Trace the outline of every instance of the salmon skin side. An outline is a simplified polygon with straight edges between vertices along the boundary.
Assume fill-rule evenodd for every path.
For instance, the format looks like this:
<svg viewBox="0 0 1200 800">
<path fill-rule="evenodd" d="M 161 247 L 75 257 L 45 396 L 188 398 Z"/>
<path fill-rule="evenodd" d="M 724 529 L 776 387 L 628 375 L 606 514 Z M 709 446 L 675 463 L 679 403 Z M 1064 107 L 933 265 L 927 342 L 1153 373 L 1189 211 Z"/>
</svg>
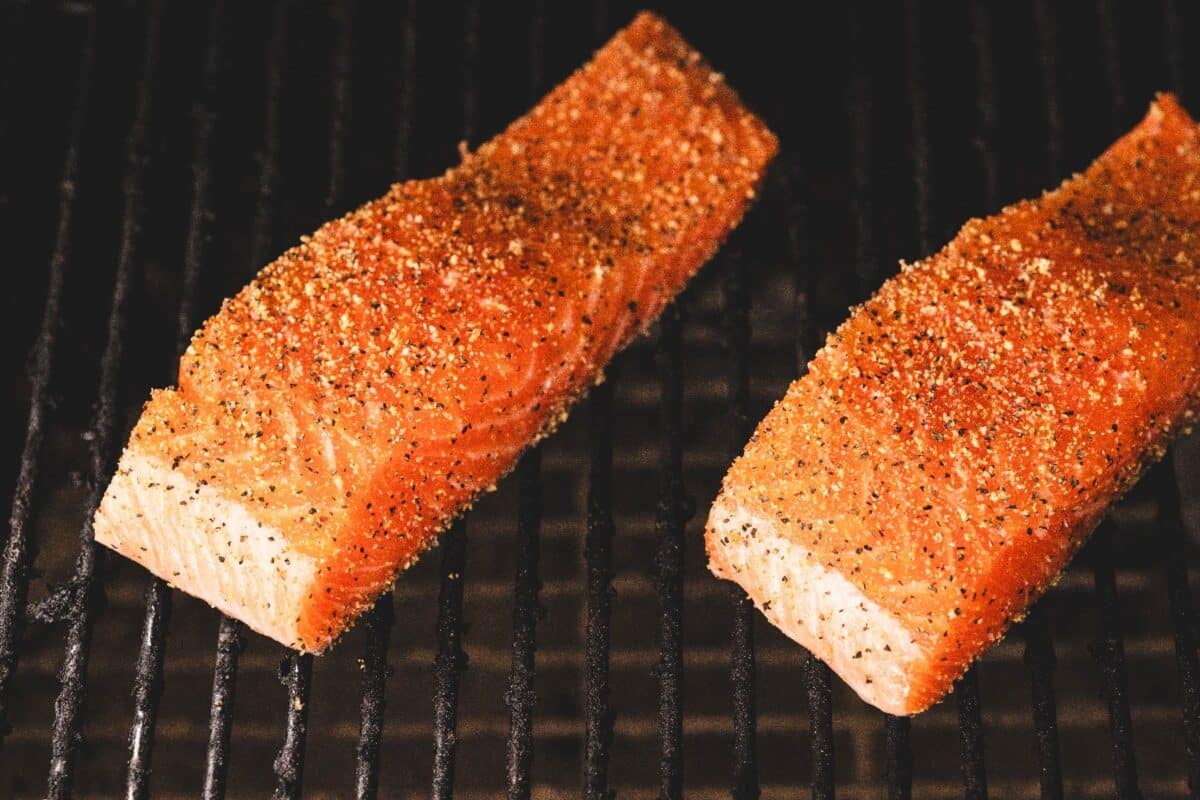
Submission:
<svg viewBox="0 0 1200 800">
<path fill-rule="evenodd" d="M 1038 199 L 1021 202 L 987 219 L 971 220 L 939 254 L 903 268 L 842 324 L 762 423 L 726 478 L 708 519 L 706 541 L 712 573 L 739 583 L 771 622 L 829 664 L 864 700 L 894 715 L 919 713 L 941 698 L 977 657 L 1052 584 L 1110 506 L 1195 418 L 1200 363 L 1200 133 L 1172 96 L 1161 95 L 1142 122 L 1081 174 Z"/>
<path fill-rule="evenodd" d="M 197 332 L 181 362 L 177 388 L 152 392 L 95 518 L 95 539 L 268 636 L 303 651 L 321 651 L 480 494 L 511 469 L 524 449 L 555 426 L 613 355 L 651 323 L 740 220 L 778 146 L 772 134 L 667 23 L 643 13 L 527 114 L 440 178 L 395 184 L 385 196 L 319 229 L 266 268 Z"/>
</svg>

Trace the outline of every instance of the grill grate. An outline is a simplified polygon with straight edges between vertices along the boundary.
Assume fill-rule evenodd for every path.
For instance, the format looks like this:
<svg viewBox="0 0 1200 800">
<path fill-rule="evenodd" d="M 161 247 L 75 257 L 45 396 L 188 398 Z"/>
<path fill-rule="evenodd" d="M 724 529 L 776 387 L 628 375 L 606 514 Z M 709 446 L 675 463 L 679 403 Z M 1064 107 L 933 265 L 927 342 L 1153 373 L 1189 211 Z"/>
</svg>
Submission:
<svg viewBox="0 0 1200 800">
<path fill-rule="evenodd" d="M 739 800 L 792 791 L 759 777 L 779 761 L 764 738 L 808 724 L 811 791 L 815 798 L 871 795 L 871 781 L 884 779 L 889 797 L 986 795 L 984 682 L 974 668 L 955 689 L 961 787 L 923 783 L 923 722 L 850 710 L 876 729 L 840 740 L 841 689 L 825 665 L 808 655 L 756 642 L 757 615 L 741 590 L 720 591 L 729 619 L 727 644 L 714 657 L 728 673 L 730 719 L 685 715 L 694 695 L 684 693 L 685 660 L 691 666 L 691 575 L 688 377 L 707 365 L 691 361 L 691 318 L 706 302 L 693 289 L 664 314 L 654 349 L 657 465 L 656 515 L 645 527 L 653 531 L 652 582 L 642 590 L 655 602 L 657 652 L 626 652 L 614 628 L 614 585 L 621 585 L 627 557 L 616 535 L 624 494 L 618 403 L 636 381 L 614 373 L 590 394 L 584 419 L 586 522 L 582 545 L 583 587 L 541 593 L 554 599 L 582 593 L 582 657 L 544 645 L 538 660 L 541 576 L 556 535 L 548 533 L 556 456 L 542 447 L 525 456 L 518 470 L 515 535 L 511 653 L 496 658 L 482 645 L 476 657 L 506 669 L 505 785 L 509 798 L 528 798 L 538 789 L 535 755 L 561 719 L 538 687 L 546 671 L 573 658 L 583 677 L 580 769 L 584 796 L 596 800 L 627 793 L 620 735 L 658 739 L 657 788 L 629 791 L 680 799 L 685 787 L 685 745 L 697 729 L 728 734 L 729 792 Z M 29 395 L 0 579 L 0 721 L 7 736 L 18 660 L 31 636 L 26 620 L 66 625 L 50 730 L 47 797 L 71 797 L 82 745 L 92 636 L 102 610 L 103 560 L 86 521 L 80 529 L 77 560 L 64 587 L 28 603 L 37 535 L 35 528 L 58 362 L 68 268 L 74 264 L 81 157 L 91 136 L 104 20 L 118 13 L 70 3 L 54 12 L 81 41 L 42 312 L 29 365 Z M 880 24 L 865 3 L 852 5 L 848 20 L 848 228 L 850 283 L 834 290 L 861 299 L 884 277 L 879 253 L 894 249 L 884 210 L 899 199 L 912 207 L 911 249 L 926 254 L 951 226 L 944 210 L 953 192 L 934 165 L 943 117 L 929 88 L 937 57 L 930 48 L 933 11 L 919 0 L 908 0 L 894 38 L 905 68 L 893 78 L 877 70 Z M 169 20 L 158 0 L 147 0 L 121 178 L 120 234 L 91 428 L 83 519 L 90 519 L 112 469 L 126 419 L 120 391 L 133 299 L 142 289 L 152 118 L 164 96 Z M 224 154 L 218 141 L 236 10 L 218 1 L 206 12 L 191 120 L 193 143 L 175 338 L 178 356 L 205 307 L 205 272 L 219 199 L 214 173 Z M 1095 660 L 1112 754 L 1111 781 L 1079 784 L 1086 793 L 1132 798 L 1176 786 L 1177 775 L 1138 770 L 1131 682 L 1138 679 L 1126 651 L 1117 523 L 1109 521 L 1088 550 L 1094 585 L 1087 613 L 1095 615 Z M 801 373 L 828 325 L 840 315 L 819 233 L 831 215 L 801 195 L 812 158 L 788 148 L 757 214 L 785 220 L 771 233 L 794 273 L 790 348 Z M 458 713 L 472 691 L 465 681 L 467 526 L 460 521 L 442 540 L 433 659 L 432 795 L 454 796 L 460 739 L 479 727 Z M 1180 481 L 1168 459 L 1148 477 L 1167 598 L 1190 797 L 1200 797 L 1200 672 Z M 285 63 L 296 55 L 289 39 L 301 3 L 279 0 L 270 11 L 262 57 L 262 124 L 245 257 L 246 274 L 272 254 L 278 218 L 290 212 L 281 195 Z M 720 397 L 729 425 L 721 459 L 738 453 L 759 411 L 754 360 L 762 337 L 747 255 L 736 236 L 717 261 L 725 359 Z M 976 0 L 960 13 L 970 36 L 975 126 L 973 146 L 984 208 L 1016 195 L 1001 114 L 1006 86 L 1001 8 Z M 148 798 L 168 661 L 173 595 L 164 582 L 150 578 L 142 598 L 123 797 Z M 354 183 L 354 111 L 373 118 L 379 110 L 360 103 L 359 68 L 355 50 L 368 9 L 334 3 L 329 9 L 327 175 L 321 193 L 323 217 L 345 208 Z M 390 717 L 410 711 L 386 703 L 397 620 L 388 594 L 361 624 L 359 720 L 352 730 L 355 797 L 378 797 Z M 1065 796 L 1054 643 L 1044 603 L 1022 625 L 1038 771 L 1034 794 L 1053 799 Z M 1028 19 L 1044 104 L 1045 185 L 1077 154 L 1063 54 L 1067 32 L 1046 0 L 1031 0 Z M 205 800 L 227 795 L 243 634 L 238 622 L 219 619 L 202 782 Z M 274 798 L 302 796 L 309 730 L 314 659 L 289 653 L 278 669 L 284 687 L 283 736 L 247 721 L 247 734 L 279 747 L 274 764 Z M 429 9 L 411 0 L 398 13 L 392 156 L 396 178 L 408 176 L 415 114 L 429 90 L 418 86 L 418 47 L 425 53 Z M 494 36 L 485 7 L 469 1 L 448 37 L 460 48 L 460 136 L 474 144 L 493 115 L 484 58 Z M 1141 101 L 1128 76 L 1144 55 L 1125 40 L 1121 5 L 1102 0 L 1095 7 L 1096 56 L 1115 133 Z M 527 97 L 543 93 L 562 49 L 575 64 L 584 50 L 562 44 L 560 13 L 542 0 L 529 1 Z M 614 657 L 652 667 L 657 720 L 615 725 L 626 698 L 612 695 Z M 890 87 L 900 90 L 912 174 L 892 187 L 870 165 L 891 154 L 877 129 Z M 766 668 L 781 662 L 800 668 L 807 716 L 775 714 L 758 699 L 769 689 Z M 1164 72 L 1179 91 L 1188 77 L 1183 42 L 1186 15 L 1177 2 L 1163 0 Z M 7 9 L 13 65 L 25 60 L 25 34 L 37 12 L 18 2 Z M 601 39 L 629 15 L 599 2 L 589 23 Z M 10 116 L 0 119 L 0 148 L 11 147 Z M 1002 795 L 1013 788 L 992 769 L 991 782 Z M 688 33 L 688 10 L 667 10 Z M 877 756 L 885 766 L 870 777 L 864 767 Z M 473 543 L 491 535 L 472 526 Z"/>
</svg>

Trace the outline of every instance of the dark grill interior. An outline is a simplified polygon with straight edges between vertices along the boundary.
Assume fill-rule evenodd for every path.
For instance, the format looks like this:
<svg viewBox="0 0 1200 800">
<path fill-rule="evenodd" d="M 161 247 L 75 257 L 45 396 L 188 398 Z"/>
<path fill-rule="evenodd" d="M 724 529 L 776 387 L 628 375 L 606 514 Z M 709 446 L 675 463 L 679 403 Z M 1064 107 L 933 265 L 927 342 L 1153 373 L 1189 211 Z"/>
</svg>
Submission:
<svg viewBox="0 0 1200 800">
<path fill-rule="evenodd" d="M 829 330 L 906 258 L 917 258 L 947 239 L 965 219 L 1042 190 L 1082 166 L 1139 118 L 1156 89 L 1173 89 L 1198 113 L 1196 63 L 1185 46 L 1200 14 L 1184 2 L 800 5 L 668 4 L 661 9 L 774 127 L 784 144 L 757 208 L 656 329 L 619 358 L 568 424 L 450 532 L 328 656 L 298 658 L 91 544 L 88 522 L 149 387 L 168 384 L 190 332 L 273 255 L 324 220 L 382 193 L 390 180 L 436 174 L 455 161 L 459 140 L 477 144 L 515 118 L 635 13 L 630 3 L 359 3 L 165 4 L 155 0 L 117 4 L 8 2 L 0 7 L 0 227 L 4 258 L 2 374 L 13 376 L 0 423 L 0 491 L 12 510 L 0 575 L 0 796 L 9 797 L 298 797 L 500 796 L 675 797 L 835 797 L 1012 797 L 1200 797 L 1200 707 L 1195 623 L 1188 584 L 1200 511 L 1200 451 L 1186 441 L 1116 509 L 1055 590 L 932 711 L 912 720 L 887 718 L 858 701 L 827 669 L 762 622 L 741 593 L 706 576 L 700 530 L 723 469 Z"/>
</svg>

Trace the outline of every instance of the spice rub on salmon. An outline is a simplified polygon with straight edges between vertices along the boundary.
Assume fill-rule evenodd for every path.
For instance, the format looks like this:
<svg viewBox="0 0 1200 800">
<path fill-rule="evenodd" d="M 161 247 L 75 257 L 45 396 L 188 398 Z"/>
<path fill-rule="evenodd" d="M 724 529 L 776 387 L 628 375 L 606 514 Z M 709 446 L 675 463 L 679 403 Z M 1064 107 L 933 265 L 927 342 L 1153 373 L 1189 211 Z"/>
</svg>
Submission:
<svg viewBox="0 0 1200 800">
<path fill-rule="evenodd" d="M 970 220 L 944 250 L 903 270 L 851 314 L 762 423 L 728 474 L 709 517 L 706 538 L 712 572 L 742 585 L 769 620 L 830 665 L 866 701 L 896 715 L 920 712 L 941 698 L 964 671 L 1057 577 L 1112 503 L 1195 417 L 1200 370 L 1200 132 L 1173 97 L 1163 95 L 1141 123 L 1082 173 L 1037 200 L 1021 202 L 988 219 Z"/>
<path fill-rule="evenodd" d="M 776 139 L 669 25 L 643 13 L 531 111 L 440 178 L 396 184 L 384 197 L 326 225 L 268 266 L 197 333 L 181 362 L 178 387 L 152 393 L 95 519 L 96 539 L 276 640 L 309 652 L 323 649 L 482 492 L 492 488 L 528 445 L 551 430 L 617 351 L 653 320 L 741 219 L 776 148 Z"/>
</svg>

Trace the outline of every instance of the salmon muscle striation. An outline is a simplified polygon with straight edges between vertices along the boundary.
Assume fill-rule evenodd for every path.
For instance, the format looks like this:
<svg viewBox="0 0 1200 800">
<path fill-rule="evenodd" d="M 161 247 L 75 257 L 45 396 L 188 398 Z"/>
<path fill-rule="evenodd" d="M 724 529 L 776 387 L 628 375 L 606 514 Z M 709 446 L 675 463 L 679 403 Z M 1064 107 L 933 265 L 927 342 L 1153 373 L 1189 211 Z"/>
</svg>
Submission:
<svg viewBox="0 0 1200 800">
<path fill-rule="evenodd" d="M 969 221 L 943 251 L 906 266 L 842 324 L 762 423 L 726 478 L 708 520 L 706 543 L 712 572 L 741 584 L 772 623 L 830 665 L 864 700 L 892 714 L 916 714 L 943 697 L 976 658 L 1049 587 L 1113 503 L 1195 418 L 1200 368 L 1200 130 L 1173 98 L 1162 94 L 1142 122 L 1087 169 L 1039 199 L 1020 202 L 987 219 Z"/>
<path fill-rule="evenodd" d="M 177 388 L 152 393 L 95 518 L 96 539 L 284 645 L 320 652 L 436 539 L 437 534 L 512 467 L 524 449 L 556 426 L 613 355 L 649 325 L 735 226 L 754 197 L 777 140 L 668 24 L 643 13 L 536 107 L 440 178 L 398 183 L 383 197 L 323 227 L 264 269 L 197 332 L 181 362 Z"/>
</svg>

